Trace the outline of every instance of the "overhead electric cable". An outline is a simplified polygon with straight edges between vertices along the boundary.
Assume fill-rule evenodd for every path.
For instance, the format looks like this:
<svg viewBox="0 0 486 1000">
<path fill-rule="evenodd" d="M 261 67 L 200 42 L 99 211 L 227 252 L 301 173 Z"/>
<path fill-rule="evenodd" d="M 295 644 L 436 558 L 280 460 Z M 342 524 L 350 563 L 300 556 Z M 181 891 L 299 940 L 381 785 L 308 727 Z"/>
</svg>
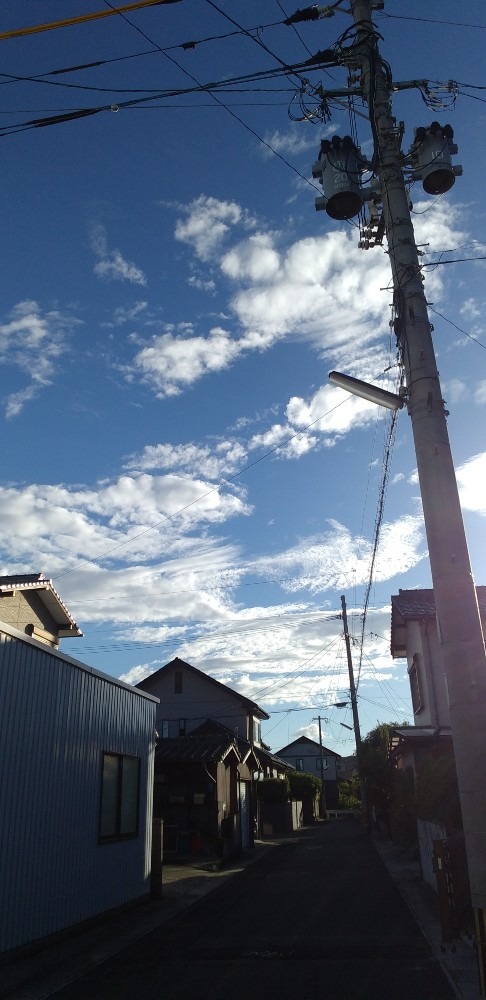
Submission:
<svg viewBox="0 0 486 1000">
<path fill-rule="evenodd" d="M 429 309 L 453 327 L 459 332 L 468 338 L 482 348 L 486 350 L 486 345 L 460 327 L 442 313 L 437 310 L 429 303 Z"/>
<path fill-rule="evenodd" d="M 5 40 L 43 32 L 63 27 L 67 27 L 98 19 L 105 18 L 114 14 L 121 13 L 126 10 L 134 10 L 179 2 L 181 0 L 137 0 L 137 2 L 128 4 L 118 8 L 113 8 L 107 11 L 95 12 L 47 23 L 0 33 L 0 40 Z"/>
<path fill-rule="evenodd" d="M 359 661 L 356 684 L 356 693 L 359 686 L 364 648 L 364 640 L 367 612 L 371 590 L 374 579 L 374 571 L 383 520 L 385 496 L 388 483 L 392 450 L 398 416 L 398 409 L 390 413 L 390 423 L 385 448 L 382 479 L 379 496 L 375 526 L 373 546 L 368 579 L 363 606 Z"/>
<path fill-rule="evenodd" d="M 472 28 L 486 30 L 486 25 L 482 24 L 459 22 L 453 22 L 446 20 L 421 17 L 416 17 L 405 15 L 391 14 L 382 10 L 378 13 L 383 17 L 390 19 L 397 19 L 427 23 L 436 24 L 441 24 L 449 26 Z"/>
</svg>

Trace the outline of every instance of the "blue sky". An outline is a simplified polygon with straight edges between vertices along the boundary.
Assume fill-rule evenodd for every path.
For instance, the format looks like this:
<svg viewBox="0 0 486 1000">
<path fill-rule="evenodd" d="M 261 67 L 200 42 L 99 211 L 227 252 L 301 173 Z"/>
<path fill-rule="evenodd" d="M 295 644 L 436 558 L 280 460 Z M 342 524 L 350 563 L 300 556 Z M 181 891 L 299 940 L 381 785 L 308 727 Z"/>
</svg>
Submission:
<svg viewBox="0 0 486 1000">
<path fill-rule="evenodd" d="M 409 417 L 403 411 L 398 418 L 366 620 L 362 626 L 390 418 L 387 413 L 328 384 L 328 372 L 334 368 L 394 388 L 397 354 L 390 330 L 390 276 L 386 247 L 360 250 L 357 225 L 337 223 L 313 207 L 320 190 L 311 173 L 322 138 L 351 131 L 347 105 L 330 100 L 331 121 L 319 121 L 313 89 L 346 87 L 344 68 L 271 75 L 333 45 L 352 22 L 345 4 L 332 17 L 291 28 L 281 22 L 296 9 L 279 0 L 186 0 L 104 19 L 2 40 L 2 294 L 0 319 L 2 573 L 45 572 L 84 631 L 84 639 L 63 641 L 63 651 L 133 683 L 177 655 L 259 702 L 272 715 L 262 734 L 275 750 L 302 733 L 317 737 L 317 714 L 322 715 L 325 745 L 345 755 L 354 751 L 350 709 L 328 707 L 347 696 L 348 680 L 341 620 L 341 593 L 347 599 L 363 734 L 380 721 L 412 718 L 405 664 L 389 656 L 390 596 L 399 589 L 431 586 Z M 428 198 L 416 182 L 411 191 L 417 241 L 421 246 L 436 349 L 476 583 L 486 584 L 484 533 L 486 506 L 484 266 L 485 245 L 484 150 L 485 102 L 484 50 L 486 19 L 482 0 L 426 6 L 418 0 L 389 0 L 375 19 L 394 80 L 428 79 L 439 108 L 429 109 L 417 88 L 396 93 L 393 113 L 406 124 L 402 149 L 409 150 L 414 128 L 436 119 L 453 126 L 464 173 L 447 196 Z M 65 2 L 15 2 L 2 12 L 2 33 L 66 17 Z M 362 103 L 356 102 L 354 119 L 362 151 L 371 153 L 371 134 Z M 104 107 L 99 113 L 34 129 L 26 124 L 79 110 Z M 110 10 L 104 0 L 85 0 L 78 13 Z M 436 84 L 458 81 L 456 97 Z M 217 82 L 216 99 L 199 87 Z"/>
</svg>

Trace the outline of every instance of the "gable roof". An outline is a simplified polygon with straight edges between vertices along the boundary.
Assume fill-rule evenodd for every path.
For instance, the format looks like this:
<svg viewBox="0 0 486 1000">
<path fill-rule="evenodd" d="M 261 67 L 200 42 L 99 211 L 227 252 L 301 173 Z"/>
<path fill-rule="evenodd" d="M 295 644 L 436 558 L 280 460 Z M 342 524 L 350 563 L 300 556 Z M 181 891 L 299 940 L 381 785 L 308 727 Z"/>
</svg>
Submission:
<svg viewBox="0 0 486 1000">
<path fill-rule="evenodd" d="M 263 767 L 279 768 L 286 771 L 295 770 L 293 765 L 274 754 L 265 746 L 252 745 L 249 741 L 239 736 L 234 735 L 230 729 L 217 720 L 209 718 L 194 730 L 191 735 L 205 735 L 219 733 L 226 734 L 232 738 L 236 744 L 241 757 L 242 762 L 247 762 L 248 758 L 252 754 L 257 764 Z"/>
<path fill-rule="evenodd" d="M 294 751 L 298 746 L 302 746 L 304 744 L 309 753 L 313 755 L 320 755 L 321 751 L 321 744 L 305 736 L 302 736 L 276 752 L 280 757 L 290 752 L 291 756 L 297 755 Z M 323 755 L 330 756 L 334 756 L 340 759 L 340 755 L 334 751 L 322 746 Z"/>
<path fill-rule="evenodd" d="M 137 684 L 136 686 L 150 691 L 153 681 L 164 673 L 177 670 L 185 670 L 202 679 L 214 688 L 231 696 L 250 713 L 260 719 L 270 719 L 269 715 L 254 702 L 220 682 L 204 672 L 196 668 L 187 662 L 177 657 L 175 658 Z"/>
<path fill-rule="evenodd" d="M 81 637 L 83 634 L 53 586 L 52 581 L 46 579 L 42 573 L 32 574 L 0 576 L 0 594 L 8 595 L 17 591 L 26 592 L 36 592 L 58 627 L 58 637 Z"/>
<path fill-rule="evenodd" d="M 398 594 L 391 597 L 392 610 L 391 623 L 391 655 L 395 658 L 406 656 L 406 621 L 420 621 L 434 619 L 436 615 L 435 599 L 433 589 L 418 589 L 416 590 L 400 590 Z M 486 618 L 486 586 L 478 586 L 476 590 L 481 617 Z"/>
<path fill-rule="evenodd" d="M 239 762 L 240 758 L 235 741 L 230 737 L 221 734 L 219 735 L 191 735 L 184 737 L 167 738 L 158 741 L 155 753 L 155 761 L 156 765 L 162 761 L 204 763 L 221 763 L 232 751 Z"/>
</svg>

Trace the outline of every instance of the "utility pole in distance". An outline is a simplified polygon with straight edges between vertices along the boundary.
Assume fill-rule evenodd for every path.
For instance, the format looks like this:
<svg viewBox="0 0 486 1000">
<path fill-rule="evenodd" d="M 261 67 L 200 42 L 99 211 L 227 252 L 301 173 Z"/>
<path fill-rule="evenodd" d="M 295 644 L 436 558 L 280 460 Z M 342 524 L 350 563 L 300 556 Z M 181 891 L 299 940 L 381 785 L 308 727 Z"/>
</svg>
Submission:
<svg viewBox="0 0 486 1000">
<path fill-rule="evenodd" d="M 371 20 L 372 0 L 350 0 L 357 38 L 348 63 L 361 69 L 361 93 L 367 103 L 375 148 L 373 166 L 381 187 L 382 226 L 386 235 L 393 278 L 396 337 L 405 373 L 408 412 L 411 418 L 439 631 L 449 699 L 451 726 L 460 796 L 472 902 L 476 927 L 482 996 L 486 996 L 486 766 L 486 659 L 483 633 L 469 557 L 447 427 L 446 418 L 427 309 L 403 169 L 404 158 L 400 148 L 402 132 L 392 115 L 390 71 L 379 54 L 378 35 Z M 435 122 L 428 132 L 422 129 L 431 151 L 422 159 L 424 188 L 429 193 L 441 193 L 453 184 L 451 167 L 441 172 L 441 152 L 449 138 L 444 132 L 443 142 L 434 146 Z M 440 173 L 434 178 L 431 174 L 434 159 Z"/>
<path fill-rule="evenodd" d="M 320 769 L 322 786 L 321 793 L 321 812 L 322 818 L 327 819 L 327 809 L 324 776 L 324 762 L 322 738 L 321 719 L 319 714 L 318 719 L 319 734 L 320 754 Z"/>
<path fill-rule="evenodd" d="M 350 696 L 357 757 L 358 771 L 360 771 L 361 759 L 360 761 L 361 749 L 361 736 L 357 704 L 357 698 L 352 659 L 351 648 L 348 626 L 346 602 L 344 594 L 341 598 L 342 613 L 344 636 L 346 649 L 348 670 L 350 687 Z M 366 797 L 366 788 L 364 779 L 360 776 L 360 790 L 362 815 L 364 815 L 364 820 L 368 825 L 368 809 Z"/>
</svg>

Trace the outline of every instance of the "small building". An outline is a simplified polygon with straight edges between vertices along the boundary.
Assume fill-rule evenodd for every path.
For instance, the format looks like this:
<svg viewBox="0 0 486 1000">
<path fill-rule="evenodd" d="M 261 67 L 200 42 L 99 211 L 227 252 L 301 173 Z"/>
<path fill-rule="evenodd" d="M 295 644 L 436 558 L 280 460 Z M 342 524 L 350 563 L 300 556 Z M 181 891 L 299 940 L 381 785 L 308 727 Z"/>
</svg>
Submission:
<svg viewBox="0 0 486 1000">
<path fill-rule="evenodd" d="M 270 716 L 254 702 L 177 657 L 136 685 L 159 698 L 156 724 L 158 736 L 155 764 L 154 816 L 164 819 L 164 853 L 170 838 L 180 854 L 203 846 L 206 850 L 226 854 L 253 844 L 258 810 L 255 782 L 265 777 L 277 777 L 286 773 L 288 765 L 270 752 L 261 739 L 261 722 Z"/>
<path fill-rule="evenodd" d="M 56 647 L 61 634 L 81 635 L 50 583 L 39 577 L 3 581 L 0 608 L 11 619 L 17 607 L 19 628 L 0 621 L 0 753 L 2 777 L 0 784 L 0 952 L 9 954 L 102 914 L 147 896 L 150 890 L 152 815 L 156 699 L 57 651 Z"/>
<path fill-rule="evenodd" d="M 337 778 L 338 780 L 337 764 L 341 759 L 340 755 L 305 736 L 301 736 L 277 752 L 278 757 L 290 764 L 298 771 L 310 774 L 323 779 L 326 807 L 333 809 L 338 808 L 339 800 Z"/>
</svg>

